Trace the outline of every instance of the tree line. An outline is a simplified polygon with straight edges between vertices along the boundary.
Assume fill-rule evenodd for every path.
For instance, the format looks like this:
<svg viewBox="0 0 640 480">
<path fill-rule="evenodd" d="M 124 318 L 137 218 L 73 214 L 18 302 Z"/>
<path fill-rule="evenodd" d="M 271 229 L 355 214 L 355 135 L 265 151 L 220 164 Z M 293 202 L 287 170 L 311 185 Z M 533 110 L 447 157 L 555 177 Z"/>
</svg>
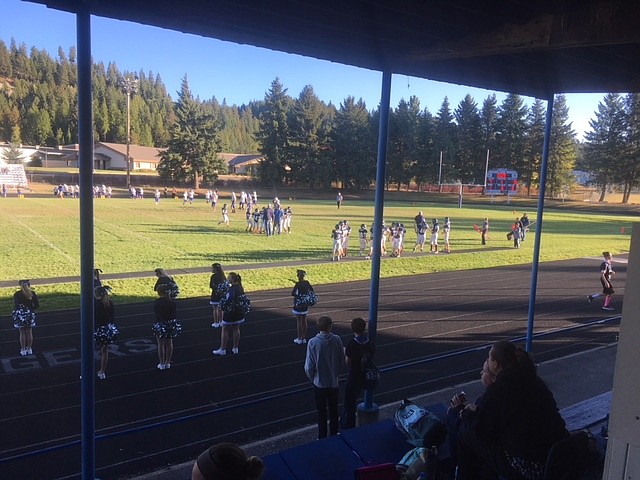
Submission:
<svg viewBox="0 0 640 480">
<path fill-rule="evenodd" d="M 380 108 L 369 109 L 363 100 L 349 96 L 338 106 L 319 100 L 311 85 L 305 86 L 297 97 L 292 97 L 278 78 L 273 80 L 263 99 L 236 106 L 215 99 L 203 100 L 191 94 L 186 74 L 174 103 L 159 75 L 152 72 L 120 72 L 115 62 L 93 64 L 94 139 L 102 142 L 126 143 L 126 95 L 122 87 L 124 77 L 137 76 L 138 88 L 131 101 L 131 142 L 143 145 L 169 148 L 158 164 L 162 178 L 195 182 L 214 180 L 225 168 L 217 153 L 261 153 L 264 158 L 256 175 L 266 185 L 302 184 L 323 189 L 336 183 L 347 190 L 367 188 L 375 181 Z M 509 168 L 518 171 L 520 183 L 526 194 L 538 187 L 545 123 L 545 103 L 537 98 L 529 107 L 518 94 L 508 94 L 500 104 L 492 93 L 479 105 L 470 94 L 453 107 L 446 96 L 435 114 L 420 106 L 420 100 L 414 95 L 390 109 L 388 141 L 386 187 L 400 189 L 407 186 L 443 183 L 483 184 L 488 157 L 489 168 Z M 18 144 L 62 145 L 77 143 L 77 81 L 75 47 L 66 52 L 59 48 L 55 59 L 45 51 L 12 42 L 9 47 L 0 40 L 0 138 Z M 623 185 L 626 199 L 639 180 L 638 153 L 640 146 L 638 95 L 609 95 L 604 98 L 583 144 L 579 143 L 569 121 L 568 109 L 564 95 L 555 96 L 552 118 L 547 190 L 551 197 L 560 195 L 574 183 L 572 171 L 577 166 L 592 172 L 603 193 L 613 185 Z"/>
</svg>

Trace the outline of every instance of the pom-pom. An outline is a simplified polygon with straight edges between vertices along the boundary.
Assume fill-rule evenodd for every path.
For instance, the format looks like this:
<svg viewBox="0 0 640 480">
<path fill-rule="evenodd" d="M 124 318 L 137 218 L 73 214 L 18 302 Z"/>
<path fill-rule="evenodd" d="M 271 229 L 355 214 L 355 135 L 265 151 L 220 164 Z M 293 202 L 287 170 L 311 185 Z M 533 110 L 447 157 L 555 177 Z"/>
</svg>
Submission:
<svg viewBox="0 0 640 480">
<path fill-rule="evenodd" d="M 167 284 L 167 292 L 170 298 L 175 299 L 179 297 L 180 293 L 180 291 L 178 286 L 173 280 L 172 282 Z"/>
<path fill-rule="evenodd" d="M 303 310 L 309 307 L 311 307 L 317 304 L 317 295 L 312 291 L 305 294 L 296 295 L 294 298 L 294 308 L 297 310 Z"/>
<path fill-rule="evenodd" d="M 228 312 L 235 312 L 244 316 L 250 311 L 250 299 L 244 294 L 235 297 L 229 298 L 227 297 L 221 300 L 220 307 L 223 311 Z"/>
<path fill-rule="evenodd" d="M 12 316 L 15 328 L 30 327 L 34 327 L 36 324 L 35 318 L 36 318 L 35 312 L 31 310 L 23 305 L 19 305 L 19 307 L 13 311 Z"/>
<path fill-rule="evenodd" d="M 94 333 L 94 338 L 96 345 L 103 346 L 111 344 L 115 342 L 118 336 L 119 332 L 118 326 L 112 323 L 108 323 L 108 324 L 98 327 Z"/>
<path fill-rule="evenodd" d="M 216 295 L 217 296 L 221 298 L 225 296 L 227 293 L 229 289 L 230 285 L 226 282 L 222 282 L 215 285 L 214 291 Z"/>
<path fill-rule="evenodd" d="M 182 331 L 182 324 L 175 319 L 168 322 L 157 322 L 153 324 L 152 329 L 155 336 L 159 338 L 174 338 L 178 336 Z"/>
</svg>

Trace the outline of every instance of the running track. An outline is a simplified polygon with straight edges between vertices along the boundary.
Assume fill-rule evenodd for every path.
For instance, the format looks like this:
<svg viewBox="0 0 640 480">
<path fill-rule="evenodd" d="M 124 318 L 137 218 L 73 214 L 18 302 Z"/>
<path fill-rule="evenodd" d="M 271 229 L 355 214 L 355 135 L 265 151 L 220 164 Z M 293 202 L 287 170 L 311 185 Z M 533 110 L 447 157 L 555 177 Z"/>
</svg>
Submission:
<svg viewBox="0 0 640 480">
<path fill-rule="evenodd" d="M 181 300 L 177 308 L 185 330 L 177 340 L 171 370 L 158 371 L 155 342 L 151 334 L 152 312 L 150 304 L 116 305 L 116 318 L 122 332 L 108 363 L 107 379 L 96 383 L 97 476 L 110 479 L 121 478 L 192 459 L 207 446 L 223 440 L 245 444 L 316 422 L 310 385 L 302 370 L 306 347 L 293 344 L 295 322 L 291 312 L 291 298 L 289 289 L 250 293 L 253 309 L 243 327 L 239 354 L 213 358 L 210 351 L 219 346 L 219 330 L 212 330 L 208 298 Z M 383 404 L 476 378 L 487 350 L 479 348 L 498 339 L 522 337 L 526 332 L 531 269 L 530 265 L 411 276 L 381 280 L 378 326 L 377 359 L 384 375 L 374 401 Z M 3 479 L 77 479 L 81 470 L 80 452 L 79 311 L 60 311 L 38 315 L 33 356 L 19 357 L 17 337 L 6 316 L 0 325 L 0 426 L 0 469 Z M 585 294 L 597 291 L 599 257 L 540 264 L 535 327 L 537 334 L 619 315 L 626 274 L 626 263 L 615 263 L 616 312 L 603 312 L 598 304 L 588 305 Z M 314 319 L 321 315 L 332 316 L 345 345 L 349 338 L 349 321 L 356 316 L 368 317 L 369 281 L 317 286 L 320 301 L 310 314 L 310 335 L 316 334 Z M 617 335 L 618 321 L 547 335 L 534 339 L 534 352 L 539 362 L 613 341 Z M 470 350 L 455 357 L 448 353 Z"/>
</svg>

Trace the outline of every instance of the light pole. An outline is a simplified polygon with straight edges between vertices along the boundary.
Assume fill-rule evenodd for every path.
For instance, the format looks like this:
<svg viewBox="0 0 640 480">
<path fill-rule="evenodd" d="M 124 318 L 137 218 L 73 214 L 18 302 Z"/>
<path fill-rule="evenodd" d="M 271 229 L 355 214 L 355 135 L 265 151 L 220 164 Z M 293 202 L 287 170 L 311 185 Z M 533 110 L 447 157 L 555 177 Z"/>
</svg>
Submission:
<svg viewBox="0 0 640 480">
<path fill-rule="evenodd" d="M 127 186 L 130 190 L 131 185 L 130 176 L 131 167 L 130 163 L 130 102 L 131 94 L 137 92 L 139 81 L 137 77 L 126 76 L 122 80 L 121 85 L 127 96 L 127 114 L 126 137 L 126 176 Z"/>
</svg>

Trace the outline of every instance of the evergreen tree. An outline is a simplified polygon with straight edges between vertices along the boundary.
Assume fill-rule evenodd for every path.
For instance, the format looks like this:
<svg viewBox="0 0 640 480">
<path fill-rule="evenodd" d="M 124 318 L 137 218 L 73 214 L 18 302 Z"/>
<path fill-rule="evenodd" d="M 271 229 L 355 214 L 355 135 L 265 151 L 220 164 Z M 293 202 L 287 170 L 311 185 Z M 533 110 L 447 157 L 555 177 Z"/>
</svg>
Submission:
<svg viewBox="0 0 640 480">
<path fill-rule="evenodd" d="M 625 133 L 625 115 L 623 101 L 619 94 L 609 93 L 599 103 L 595 115 L 595 119 L 591 119 L 589 123 L 591 130 L 586 133 L 584 151 L 584 168 L 594 175 L 595 182 L 600 188 L 600 195 L 599 202 L 604 202 L 608 188 L 615 180 L 615 174 L 617 167 L 618 159 L 624 155 L 625 147 L 624 137 Z"/>
<path fill-rule="evenodd" d="M 437 183 L 439 167 L 439 151 L 436 155 L 434 144 L 435 140 L 435 119 L 426 107 L 420 114 L 418 130 L 418 155 L 413 174 L 419 190 L 422 184 L 426 182 Z"/>
<path fill-rule="evenodd" d="M 171 135 L 167 150 L 161 153 L 158 171 L 162 178 L 169 179 L 187 180 L 192 182 L 194 188 L 198 189 L 200 180 L 211 181 L 216 179 L 218 175 L 227 171 L 226 163 L 216 155 L 220 150 L 219 138 L 220 122 L 210 114 L 205 113 L 201 105 L 194 100 L 185 75 L 182 80 L 181 88 L 175 106 L 176 120 L 171 129 Z"/>
<path fill-rule="evenodd" d="M 454 113 L 457 125 L 457 148 L 455 158 L 455 169 L 458 177 L 463 184 L 470 183 L 484 183 L 483 179 L 485 167 L 484 143 L 482 127 L 480 117 L 476 103 L 471 95 L 467 94 L 457 107 Z"/>
<path fill-rule="evenodd" d="M 10 143 L 8 148 L 4 149 L 2 156 L 5 163 L 10 164 L 22 164 L 24 161 L 24 152 L 18 148 L 17 144 Z"/>
<path fill-rule="evenodd" d="M 375 140 L 370 123 L 370 115 L 363 100 L 356 102 L 354 97 L 348 95 L 340 106 L 335 119 L 335 127 L 332 132 L 331 139 L 331 145 L 334 156 L 335 174 L 336 181 L 341 182 L 343 190 L 352 188 L 361 189 L 367 188 L 375 178 L 375 167 L 376 163 L 375 152 Z"/>
<path fill-rule="evenodd" d="M 261 181 L 272 186 L 280 185 L 286 177 L 286 173 L 288 145 L 288 126 L 287 117 L 292 101 L 279 79 L 278 77 L 271 83 L 271 87 L 264 97 L 264 109 L 260 115 L 260 126 L 258 134 L 259 147 L 260 153 L 265 157 L 258 167 L 258 174 Z"/>
<path fill-rule="evenodd" d="M 480 112 L 480 122 L 482 131 L 484 152 L 489 158 L 489 163 L 487 163 L 487 157 L 485 157 L 485 169 L 483 172 L 482 184 L 486 184 L 486 178 L 484 178 L 487 167 L 493 167 L 493 155 L 495 155 L 496 145 L 496 134 L 498 130 L 498 112 L 496 95 L 491 93 L 483 102 L 482 108 Z"/>
<path fill-rule="evenodd" d="M 455 170 L 456 136 L 456 126 L 453 121 L 454 117 L 451 111 L 448 99 L 446 95 L 435 118 L 435 128 L 434 151 L 438 157 L 438 164 L 442 155 L 442 175 L 437 175 L 441 183 L 452 182 L 458 180 L 458 175 Z M 438 174 L 440 173 L 440 165 L 438 165 Z"/>
<path fill-rule="evenodd" d="M 626 138 L 626 144 L 624 160 L 624 166 L 620 172 L 623 179 L 623 194 L 622 203 L 629 203 L 630 195 L 632 189 L 640 185 L 640 94 L 636 93 L 630 93 L 625 96 L 624 102 Z"/>
<path fill-rule="evenodd" d="M 577 156 L 575 133 L 572 129 L 568 114 L 569 110 L 566 104 L 566 97 L 563 95 L 556 95 L 553 107 L 547 178 L 547 187 L 550 197 L 556 197 L 568 191 L 575 181 L 572 171 L 574 170 Z"/>
<path fill-rule="evenodd" d="M 496 146 L 492 160 L 492 168 L 506 168 L 515 169 L 519 173 L 525 169 L 525 138 L 527 109 L 521 97 L 516 94 L 508 94 L 498 109 L 498 116 L 496 140 Z"/>
<path fill-rule="evenodd" d="M 393 164 L 391 160 L 395 157 L 396 168 L 395 178 L 389 176 L 393 171 L 387 174 L 389 178 L 397 182 L 399 190 L 403 182 L 408 188 L 415 175 L 416 168 L 420 154 L 420 123 L 421 119 L 420 100 L 415 96 L 411 96 L 408 102 L 401 100 L 397 109 L 392 114 L 389 143 L 388 163 L 389 167 Z"/>
<path fill-rule="evenodd" d="M 326 115 L 325 108 L 314 92 L 313 87 L 307 85 L 303 89 L 289 112 L 289 122 L 288 163 L 291 169 L 290 178 L 295 181 L 308 183 L 313 189 L 313 185 L 329 186 L 334 177 L 332 166 L 327 160 L 330 127 Z"/>
<path fill-rule="evenodd" d="M 527 195 L 531 195 L 531 188 L 535 181 L 539 181 L 537 173 L 540 168 L 542 157 L 545 130 L 546 110 L 543 101 L 539 99 L 535 99 L 528 113 L 525 140 L 525 157 L 526 161 L 523 165 L 523 169 L 519 174 L 519 178 L 520 184 L 526 186 L 527 190 Z"/>
</svg>

